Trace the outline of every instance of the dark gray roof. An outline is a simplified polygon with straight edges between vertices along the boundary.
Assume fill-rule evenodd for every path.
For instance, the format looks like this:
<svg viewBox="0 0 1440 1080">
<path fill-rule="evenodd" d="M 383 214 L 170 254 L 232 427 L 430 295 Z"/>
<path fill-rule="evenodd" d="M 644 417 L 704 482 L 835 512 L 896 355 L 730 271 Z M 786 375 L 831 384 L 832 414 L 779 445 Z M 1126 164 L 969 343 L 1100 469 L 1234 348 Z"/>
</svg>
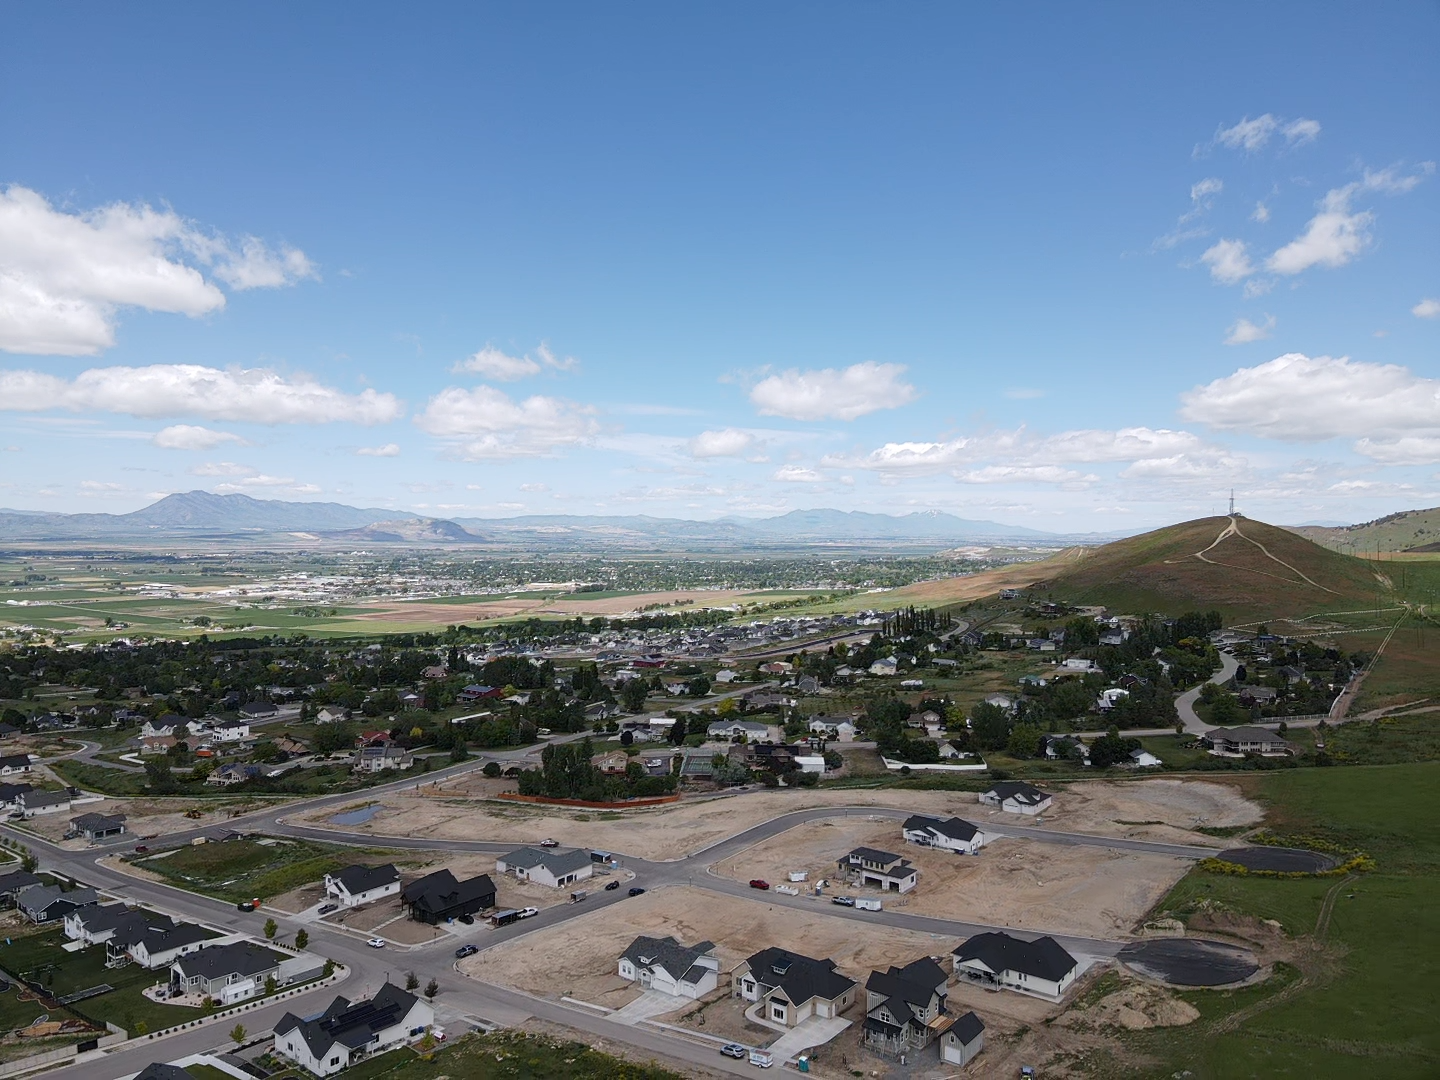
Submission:
<svg viewBox="0 0 1440 1080">
<path fill-rule="evenodd" d="M 496 891 L 494 883 L 488 875 L 481 875 L 459 882 L 449 869 L 441 869 L 417 880 L 404 888 L 401 895 L 403 901 L 425 911 L 438 915 L 448 910 L 488 895 L 492 902 Z"/>
<path fill-rule="evenodd" d="M 347 867 L 330 876 L 342 884 L 352 895 L 378 888 L 399 881 L 400 875 L 398 869 L 392 864 L 385 864 L 378 866 L 366 866 L 356 864 Z"/>
<path fill-rule="evenodd" d="M 752 955 L 747 962 L 753 976 L 765 986 L 778 987 L 793 1004 L 800 1005 L 814 997 L 819 997 L 829 1000 L 836 998 L 857 984 L 837 971 L 833 960 L 817 960 L 779 948 L 769 948 Z"/>
<path fill-rule="evenodd" d="M 1253 726 L 1238 726 L 1240 727 L 1214 729 L 1205 733 L 1204 738 L 1208 741 L 1214 741 L 1221 740 L 1233 742 L 1266 742 L 1283 744 L 1287 741 L 1276 733 L 1267 729 Z"/>
<path fill-rule="evenodd" d="M 0 787 L 0 802 L 11 803 L 19 796 L 34 790 L 33 784 L 16 784 L 2 783 Z"/>
<path fill-rule="evenodd" d="M 502 858 L 508 867 L 521 867 L 528 870 L 543 865 L 551 874 L 557 878 L 576 871 L 591 864 L 592 860 L 588 852 L 578 849 L 563 851 L 552 849 L 544 849 L 526 846 L 506 854 Z"/>
<path fill-rule="evenodd" d="M 997 974 L 1006 970 L 1016 971 L 1043 979 L 1057 982 L 1077 966 L 1075 959 L 1051 937 L 1045 936 L 1030 942 L 999 932 L 989 932 L 972 936 L 954 950 L 955 961 L 962 962 L 973 959 L 978 960 Z"/>
<path fill-rule="evenodd" d="M 637 967 L 659 967 L 678 980 L 688 973 L 697 960 L 713 951 L 715 947 L 713 942 L 706 940 L 694 946 L 684 946 L 671 936 L 660 938 L 641 936 L 635 939 L 622 955 Z"/>
<path fill-rule="evenodd" d="M 152 1063 L 135 1076 L 133 1080 L 194 1080 L 193 1075 L 182 1067 L 166 1063 Z"/>
<path fill-rule="evenodd" d="M 394 1025 L 409 1013 L 419 999 L 388 982 L 370 999 L 353 1002 L 337 996 L 322 1014 L 305 1019 L 287 1013 L 274 1026 L 275 1035 L 280 1036 L 298 1028 L 313 1057 L 322 1057 L 336 1042 L 352 1050 L 365 1046 L 378 1031 Z"/>
<path fill-rule="evenodd" d="M 942 835 L 964 842 L 972 840 L 980 831 L 976 826 L 957 817 L 944 820 L 917 815 L 906 819 L 902 826 L 902 831 L 919 831 L 932 830 Z"/>
<path fill-rule="evenodd" d="M 105 831 L 122 825 L 128 816 L 121 814 L 107 815 L 91 812 L 72 819 L 70 824 L 83 831 Z"/>
<path fill-rule="evenodd" d="M 901 856 L 895 853 L 867 847 L 857 847 L 850 852 L 847 858 L 856 857 L 878 864 L 889 864 L 901 860 Z"/>
<path fill-rule="evenodd" d="M 923 1027 L 923 1022 L 914 1014 L 925 1011 L 937 993 L 942 993 L 947 981 L 946 975 L 936 962 L 926 956 L 902 968 L 892 966 L 886 972 L 872 971 L 866 983 L 866 991 L 885 996 L 884 1004 L 900 1026 L 913 1022 Z"/>
<path fill-rule="evenodd" d="M 34 911 L 45 911 L 58 902 L 65 902 L 76 908 L 98 903 L 98 893 L 92 888 L 82 888 L 65 893 L 59 886 L 46 886 L 37 884 L 28 887 L 16 895 L 17 906 L 25 910 Z"/>
<path fill-rule="evenodd" d="M 114 936 L 111 940 L 117 947 L 128 949 L 143 944 L 147 952 L 151 955 L 200 943 L 215 938 L 216 934 L 196 924 L 188 923 L 173 924 L 168 918 L 147 912 L 144 917 L 129 921 L 117 928 Z"/>
<path fill-rule="evenodd" d="M 32 762 L 29 754 L 18 754 L 16 755 L 10 755 L 0 756 L 0 768 L 8 767 L 15 768 L 28 768 Z"/>
<path fill-rule="evenodd" d="M 23 794 L 21 798 L 27 808 L 36 808 L 71 803 L 71 795 L 66 791 L 53 791 L 33 790 Z"/>
<path fill-rule="evenodd" d="M 1034 804 L 1049 797 L 1048 793 L 1024 782 L 1010 781 L 997 783 L 987 792 L 1002 801 L 1013 798 L 1021 802 Z"/>
<path fill-rule="evenodd" d="M 279 968 L 280 958 L 263 947 L 246 942 L 237 942 L 203 949 L 195 953 L 177 959 L 174 965 L 187 977 L 198 976 L 210 980 L 233 974 L 251 976 Z"/>
<path fill-rule="evenodd" d="M 957 1018 L 955 1022 L 950 1029 L 950 1033 L 957 1037 L 960 1042 L 968 1045 L 984 1032 L 984 1025 L 972 1010 Z"/>
<path fill-rule="evenodd" d="M 0 894 L 18 891 L 40 883 L 40 879 L 34 874 L 21 870 L 16 870 L 0 876 Z"/>
</svg>

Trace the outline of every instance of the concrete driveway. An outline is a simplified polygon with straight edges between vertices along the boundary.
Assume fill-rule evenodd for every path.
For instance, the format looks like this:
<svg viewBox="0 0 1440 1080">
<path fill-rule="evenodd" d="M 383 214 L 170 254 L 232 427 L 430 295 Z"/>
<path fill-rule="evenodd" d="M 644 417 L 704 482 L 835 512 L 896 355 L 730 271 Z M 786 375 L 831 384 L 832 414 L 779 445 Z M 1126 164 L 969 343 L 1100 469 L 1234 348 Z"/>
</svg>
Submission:
<svg viewBox="0 0 1440 1080">
<path fill-rule="evenodd" d="M 788 1061 L 807 1049 L 824 1045 L 835 1038 L 851 1025 L 851 1021 L 841 1018 L 823 1018 L 811 1016 L 766 1047 L 781 1064 Z"/>
</svg>

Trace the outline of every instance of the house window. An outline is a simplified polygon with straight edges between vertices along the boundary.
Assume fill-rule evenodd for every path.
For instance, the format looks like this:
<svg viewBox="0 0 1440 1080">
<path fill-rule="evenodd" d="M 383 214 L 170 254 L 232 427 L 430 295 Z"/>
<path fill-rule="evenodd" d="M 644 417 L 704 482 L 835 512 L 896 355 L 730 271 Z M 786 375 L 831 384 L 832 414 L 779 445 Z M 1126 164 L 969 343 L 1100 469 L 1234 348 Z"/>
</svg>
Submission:
<svg viewBox="0 0 1440 1080">
<path fill-rule="evenodd" d="M 784 1021 L 786 1015 L 784 1007 L 779 1005 L 772 1005 L 772 1019 L 778 1021 Z"/>
</svg>

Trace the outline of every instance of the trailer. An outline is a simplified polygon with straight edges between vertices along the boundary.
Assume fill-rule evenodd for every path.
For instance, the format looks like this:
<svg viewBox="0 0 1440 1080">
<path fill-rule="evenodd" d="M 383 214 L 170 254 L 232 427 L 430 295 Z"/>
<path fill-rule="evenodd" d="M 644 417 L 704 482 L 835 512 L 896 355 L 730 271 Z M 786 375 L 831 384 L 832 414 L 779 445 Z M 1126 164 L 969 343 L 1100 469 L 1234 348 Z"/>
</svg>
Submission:
<svg viewBox="0 0 1440 1080">
<path fill-rule="evenodd" d="M 521 911 L 514 909 L 508 909 L 492 914 L 489 918 L 489 924 L 492 929 L 497 929 L 515 922 L 523 917 Z"/>
<path fill-rule="evenodd" d="M 796 887 L 784 885 L 778 885 L 774 887 L 774 891 L 781 894 L 795 896 L 799 895 L 800 890 Z"/>
<path fill-rule="evenodd" d="M 582 890 L 571 893 L 569 902 L 572 904 L 582 902 L 587 896 L 589 892 Z"/>
<path fill-rule="evenodd" d="M 788 879 L 791 883 L 806 882 L 808 878 L 808 871 L 792 871 L 788 873 Z"/>
<path fill-rule="evenodd" d="M 855 898 L 854 907 L 859 910 L 874 911 L 878 911 L 882 910 L 882 901 L 878 899 L 866 898 Z"/>
</svg>

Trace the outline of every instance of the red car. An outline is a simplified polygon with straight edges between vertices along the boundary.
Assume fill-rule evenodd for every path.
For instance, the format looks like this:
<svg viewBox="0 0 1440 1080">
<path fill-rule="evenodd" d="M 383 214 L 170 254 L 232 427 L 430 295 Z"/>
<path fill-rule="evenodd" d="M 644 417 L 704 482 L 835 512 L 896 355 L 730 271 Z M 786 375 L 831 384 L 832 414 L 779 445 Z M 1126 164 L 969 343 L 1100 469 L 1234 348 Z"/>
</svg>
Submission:
<svg viewBox="0 0 1440 1080">
<path fill-rule="evenodd" d="M 768 882 L 762 879 L 751 879 L 748 885 L 752 888 L 762 890 L 767 890 L 771 887 Z"/>
</svg>

